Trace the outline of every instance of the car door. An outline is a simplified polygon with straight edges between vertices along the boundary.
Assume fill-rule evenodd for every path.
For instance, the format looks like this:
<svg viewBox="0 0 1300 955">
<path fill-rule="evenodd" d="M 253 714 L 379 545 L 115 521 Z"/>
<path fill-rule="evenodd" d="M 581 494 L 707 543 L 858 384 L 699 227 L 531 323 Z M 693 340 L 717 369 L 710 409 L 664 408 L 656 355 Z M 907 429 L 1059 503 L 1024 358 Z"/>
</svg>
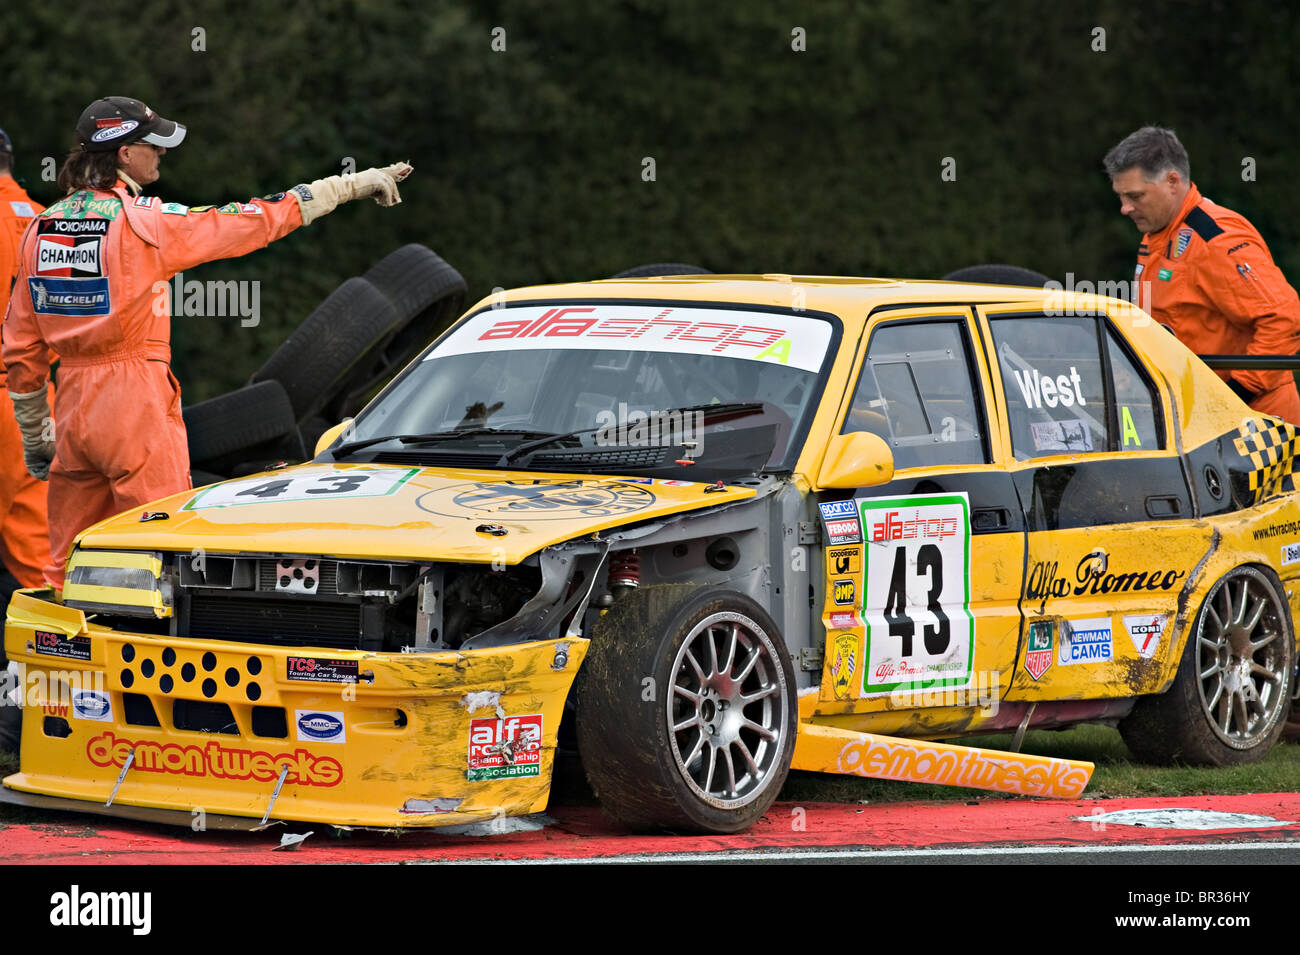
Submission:
<svg viewBox="0 0 1300 955">
<path fill-rule="evenodd" d="M 1169 401 L 1158 378 L 1104 311 L 1082 314 L 1045 314 L 1040 306 L 980 307 L 981 328 L 992 360 L 997 401 L 1006 411 L 1014 481 L 1027 531 L 1027 559 L 1020 605 L 1027 625 L 1008 700 L 1089 699 L 1130 696 L 1159 689 L 1158 653 L 1182 589 L 1207 543 L 1208 529 L 1195 520 L 1186 472 L 1173 441 Z"/>
<path fill-rule="evenodd" d="M 1020 628 L 1018 603 L 1024 556 L 1024 522 L 1015 487 L 1005 467 L 1006 444 L 988 383 L 986 358 L 969 307 L 928 308 L 885 311 L 870 319 L 841 411 L 841 432 L 870 431 L 882 437 L 894 453 L 895 475 L 888 484 L 851 491 L 824 491 L 818 498 L 823 517 L 826 584 L 827 672 L 817 710 L 823 713 L 879 713 L 870 725 L 879 732 L 915 727 L 919 718 L 933 733 L 959 727 L 970 719 L 970 706 L 993 706 L 1010 680 Z"/>
</svg>

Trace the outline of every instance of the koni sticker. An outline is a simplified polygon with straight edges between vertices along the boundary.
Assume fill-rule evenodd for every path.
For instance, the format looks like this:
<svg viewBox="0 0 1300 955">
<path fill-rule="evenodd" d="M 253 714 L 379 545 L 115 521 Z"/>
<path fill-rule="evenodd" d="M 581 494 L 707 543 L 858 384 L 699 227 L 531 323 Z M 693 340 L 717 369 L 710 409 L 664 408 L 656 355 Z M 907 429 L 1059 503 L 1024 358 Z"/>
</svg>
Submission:
<svg viewBox="0 0 1300 955">
<path fill-rule="evenodd" d="M 974 617 L 970 610 L 970 534 L 968 497 L 963 493 L 859 499 L 860 517 L 866 541 L 862 615 L 866 630 L 866 659 L 862 674 L 862 696 L 885 696 L 897 688 L 960 687 L 970 684 L 975 634 Z"/>
<path fill-rule="evenodd" d="M 504 718 L 491 717 L 471 719 L 469 730 L 467 779 L 472 781 L 539 776 L 543 734 L 543 718 L 542 713 Z"/>
<path fill-rule="evenodd" d="M 35 630 L 33 644 L 36 653 L 63 658 L 87 661 L 91 659 L 90 637 L 70 637 L 60 633 L 39 630 Z"/>
<path fill-rule="evenodd" d="M 348 498 L 376 497 L 392 495 L 419 472 L 419 468 L 355 468 L 339 469 L 330 468 L 286 473 L 283 477 L 267 475 L 215 485 L 200 491 L 182 507 L 183 511 L 264 503 L 282 503 L 292 501 L 326 501 Z"/>
<path fill-rule="evenodd" d="M 1125 615 L 1122 621 L 1140 657 L 1144 659 L 1152 659 L 1158 649 L 1160 638 L 1165 628 L 1168 618 L 1167 614 L 1150 613 L 1139 615 Z"/>
<path fill-rule="evenodd" d="M 291 681 L 305 681 L 347 683 L 355 683 L 358 679 L 358 664 L 356 660 L 332 659 L 290 655 L 286 659 L 286 678 Z"/>
<path fill-rule="evenodd" d="M 1063 665 L 1109 662 L 1113 659 L 1112 628 L 1110 618 L 1088 618 L 1064 621 L 1061 629 L 1058 662 Z"/>
<path fill-rule="evenodd" d="M 1048 619 L 1030 623 L 1028 633 L 1025 658 L 1025 669 L 1036 682 L 1050 667 L 1054 658 L 1053 623 Z"/>
</svg>

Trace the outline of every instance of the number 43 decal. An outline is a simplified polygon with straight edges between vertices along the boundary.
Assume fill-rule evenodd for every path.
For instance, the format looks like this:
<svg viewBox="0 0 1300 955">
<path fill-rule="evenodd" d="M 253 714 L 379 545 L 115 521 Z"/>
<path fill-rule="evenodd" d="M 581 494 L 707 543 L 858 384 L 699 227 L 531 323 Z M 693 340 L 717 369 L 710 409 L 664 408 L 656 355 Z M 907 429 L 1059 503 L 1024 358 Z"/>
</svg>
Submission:
<svg viewBox="0 0 1300 955">
<path fill-rule="evenodd" d="M 965 494 L 937 494 L 901 498 L 859 499 L 864 541 L 864 594 L 862 614 L 865 626 L 867 666 L 863 668 L 862 696 L 885 695 L 901 687 L 961 686 L 969 683 L 973 658 L 974 618 L 970 611 L 969 564 L 969 505 Z"/>
<path fill-rule="evenodd" d="M 348 498 L 386 496 L 394 493 L 417 473 L 417 468 L 353 468 L 341 469 L 316 467 L 297 471 L 288 471 L 220 484 L 200 490 L 181 510 L 188 510 L 297 501 L 324 501 Z"/>
</svg>

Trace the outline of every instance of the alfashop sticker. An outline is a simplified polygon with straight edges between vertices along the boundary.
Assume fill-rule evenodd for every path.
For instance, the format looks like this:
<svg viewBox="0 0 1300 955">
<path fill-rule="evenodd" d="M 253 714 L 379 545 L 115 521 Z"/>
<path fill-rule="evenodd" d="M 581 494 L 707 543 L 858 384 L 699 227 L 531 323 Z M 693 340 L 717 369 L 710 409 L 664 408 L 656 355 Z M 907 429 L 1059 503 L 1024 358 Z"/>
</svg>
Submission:
<svg viewBox="0 0 1300 955">
<path fill-rule="evenodd" d="M 1165 628 L 1168 618 L 1167 614 L 1154 614 L 1128 615 L 1123 616 L 1123 623 L 1140 657 L 1147 659 L 1153 658 L 1159 646 L 1159 640 Z"/>
<path fill-rule="evenodd" d="M 86 754 L 91 763 L 100 767 L 123 767 L 133 752 L 132 771 L 191 776 L 206 776 L 219 779 L 252 780 L 262 783 L 276 782 L 284 765 L 290 767 L 284 782 L 291 784 L 328 788 L 338 785 L 342 777 L 341 764 L 334 758 L 315 755 L 301 747 L 290 753 L 279 753 L 225 746 L 215 741 L 199 744 L 161 743 L 150 740 L 130 740 L 108 732 L 88 740 Z"/>
<path fill-rule="evenodd" d="M 1288 566 L 1295 563 L 1300 562 L 1300 542 L 1285 544 L 1281 546 L 1281 566 Z"/>
<path fill-rule="evenodd" d="M 295 724 L 298 740 L 305 742 L 320 742 L 341 743 L 346 742 L 346 734 L 344 714 L 338 711 L 295 710 Z"/>
<path fill-rule="evenodd" d="M 913 683 L 915 688 L 964 687 L 970 684 L 974 653 L 975 625 L 970 606 L 970 533 L 968 497 L 963 493 L 858 499 L 862 523 L 871 546 L 865 547 L 864 592 L 861 603 L 866 632 L 863 697 L 889 695 L 899 686 Z"/>
<path fill-rule="evenodd" d="M 466 320 L 427 356 L 425 361 L 460 354 L 487 353 L 503 349 L 628 350 L 720 356 L 785 365 L 814 373 L 820 369 L 833 332 L 829 322 L 805 315 L 717 308 L 603 304 L 596 306 L 514 306 L 503 309 L 488 309 Z"/>
<path fill-rule="evenodd" d="M 346 683 L 355 683 L 358 679 L 358 664 L 356 660 L 333 659 L 289 655 L 286 659 L 286 678 L 291 681 L 304 681 Z"/>
<path fill-rule="evenodd" d="M 543 714 L 502 718 L 494 717 L 471 719 L 469 729 L 467 779 L 471 781 L 540 776 L 540 771 L 543 731 Z"/>
<path fill-rule="evenodd" d="M 1049 620 L 1032 621 L 1029 626 L 1025 657 L 1025 669 L 1035 681 L 1039 680 L 1052 664 L 1054 658 L 1053 623 Z"/>
<path fill-rule="evenodd" d="M 1109 662 L 1113 659 L 1112 630 L 1110 618 L 1087 618 L 1067 621 L 1062 625 L 1059 646 L 1058 662 L 1062 665 Z"/>
<path fill-rule="evenodd" d="M 33 643 L 36 653 L 63 658 L 87 661 L 91 659 L 91 642 L 89 637 L 69 637 L 60 633 L 39 630 L 35 630 Z"/>
<path fill-rule="evenodd" d="M 72 696 L 72 713 L 75 718 L 83 720 L 109 722 L 113 720 L 111 697 L 106 693 L 88 690 L 74 690 Z"/>
</svg>

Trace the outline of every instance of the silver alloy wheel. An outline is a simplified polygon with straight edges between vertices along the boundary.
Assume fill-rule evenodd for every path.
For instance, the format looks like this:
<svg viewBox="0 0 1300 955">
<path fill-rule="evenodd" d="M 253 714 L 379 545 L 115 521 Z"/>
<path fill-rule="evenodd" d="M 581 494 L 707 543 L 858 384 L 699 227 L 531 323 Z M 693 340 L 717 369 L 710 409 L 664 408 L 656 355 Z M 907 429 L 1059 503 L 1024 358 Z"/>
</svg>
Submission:
<svg viewBox="0 0 1300 955">
<path fill-rule="evenodd" d="M 1203 710 L 1214 733 L 1229 746 L 1243 750 L 1254 746 L 1274 728 L 1287 701 L 1289 655 L 1285 642 L 1290 632 L 1284 623 L 1284 612 L 1274 587 L 1259 571 L 1242 567 L 1225 576 L 1208 595 L 1196 637 L 1198 685 Z"/>
<path fill-rule="evenodd" d="M 682 643 L 672 666 L 672 689 L 666 702 L 672 752 L 677 768 L 690 789 L 708 805 L 721 809 L 737 809 L 761 797 L 773 775 L 781 773 L 780 756 L 791 728 L 788 724 L 789 695 L 791 691 L 771 637 L 747 615 L 729 611 L 712 614 L 699 622 Z"/>
</svg>

